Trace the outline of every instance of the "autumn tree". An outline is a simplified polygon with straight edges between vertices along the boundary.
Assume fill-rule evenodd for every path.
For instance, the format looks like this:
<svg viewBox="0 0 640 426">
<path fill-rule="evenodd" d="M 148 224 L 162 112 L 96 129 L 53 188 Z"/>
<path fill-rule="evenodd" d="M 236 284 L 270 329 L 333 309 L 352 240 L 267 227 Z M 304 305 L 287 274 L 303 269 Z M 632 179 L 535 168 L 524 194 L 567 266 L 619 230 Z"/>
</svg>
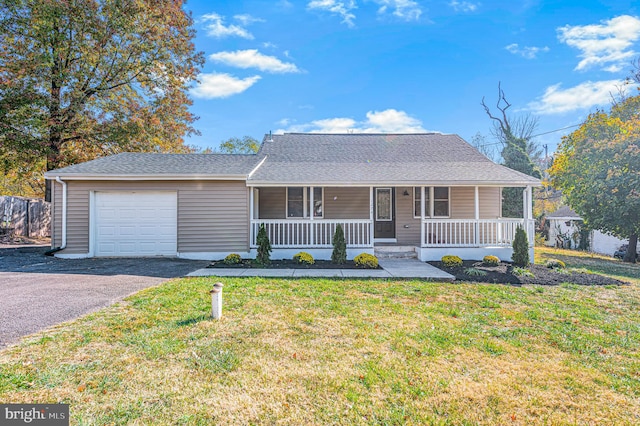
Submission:
<svg viewBox="0 0 640 426">
<path fill-rule="evenodd" d="M 495 108 L 500 112 L 497 116 L 493 114 L 483 98 L 481 104 L 484 108 L 486 113 L 494 122 L 493 135 L 502 145 L 501 157 L 505 166 L 537 178 L 542 176 L 531 158 L 539 157 L 541 153 L 537 146 L 532 140 L 532 136 L 537 127 L 537 119 L 527 115 L 515 118 L 507 116 L 507 111 L 511 106 L 498 83 L 498 100 Z M 523 188 L 504 188 L 503 193 L 503 208 L 502 215 L 506 217 L 523 217 L 523 207 L 522 200 Z"/>
<path fill-rule="evenodd" d="M 234 154 L 252 154 L 257 153 L 260 147 L 260 142 L 253 138 L 249 136 L 244 136 L 242 139 L 235 137 L 230 138 L 227 140 L 221 143 L 219 148 L 221 152 L 225 153 Z"/>
<path fill-rule="evenodd" d="M 191 103 L 188 94 L 189 86 L 196 77 L 203 62 L 203 55 L 195 51 L 191 16 L 182 9 L 182 0 L 0 0 L 0 157 L 6 169 L 14 171 L 38 158 L 48 170 L 122 151 L 187 152 L 183 137 L 196 131 L 191 125 L 196 118 L 187 110 Z"/>
<path fill-rule="evenodd" d="M 603 230 L 621 238 L 629 238 L 629 246 L 625 261 L 636 262 L 637 239 L 640 232 L 640 96 L 627 98 L 615 104 L 609 113 L 601 111 L 591 114 L 577 130 L 562 139 L 550 170 L 553 184 L 563 191 L 571 206 L 585 221 L 590 228 Z"/>
</svg>

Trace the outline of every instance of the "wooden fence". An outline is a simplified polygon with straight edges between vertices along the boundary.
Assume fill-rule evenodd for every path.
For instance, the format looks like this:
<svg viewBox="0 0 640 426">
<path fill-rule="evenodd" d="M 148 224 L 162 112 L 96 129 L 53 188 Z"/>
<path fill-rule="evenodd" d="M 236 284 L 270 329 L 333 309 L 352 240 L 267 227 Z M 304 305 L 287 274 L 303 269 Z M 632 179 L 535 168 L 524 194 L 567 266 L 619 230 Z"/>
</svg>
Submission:
<svg viewBox="0 0 640 426">
<path fill-rule="evenodd" d="M 0 235 L 4 235 L 21 236 L 34 238 L 43 237 L 49 237 L 51 232 L 51 210 L 50 203 L 40 199 L 31 199 L 19 197 L 7 196 L 0 196 Z"/>
</svg>

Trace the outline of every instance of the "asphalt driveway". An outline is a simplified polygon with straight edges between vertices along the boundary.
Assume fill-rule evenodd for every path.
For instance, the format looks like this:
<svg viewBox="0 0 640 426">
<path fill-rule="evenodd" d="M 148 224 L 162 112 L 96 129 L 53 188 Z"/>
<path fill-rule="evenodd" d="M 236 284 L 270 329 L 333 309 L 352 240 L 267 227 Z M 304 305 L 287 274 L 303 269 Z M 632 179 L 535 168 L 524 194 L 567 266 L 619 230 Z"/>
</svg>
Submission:
<svg viewBox="0 0 640 426">
<path fill-rule="evenodd" d="M 59 259 L 43 255 L 49 247 L 31 247 L 9 248 L 3 245 L 0 249 L 0 349 L 18 341 L 22 337 L 62 322 L 67 321 L 109 305 L 139 290 L 159 284 L 171 278 L 184 276 L 188 273 L 206 266 L 208 261 L 193 261 L 170 258 L 142 258 Z"/>
</svg>

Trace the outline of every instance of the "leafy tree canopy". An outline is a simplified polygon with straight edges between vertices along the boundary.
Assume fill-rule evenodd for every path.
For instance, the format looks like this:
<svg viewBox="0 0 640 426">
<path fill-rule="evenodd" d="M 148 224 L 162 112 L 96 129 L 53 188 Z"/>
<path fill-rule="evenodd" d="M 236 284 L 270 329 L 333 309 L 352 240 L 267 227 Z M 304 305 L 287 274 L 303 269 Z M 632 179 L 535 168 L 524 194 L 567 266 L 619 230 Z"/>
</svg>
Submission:
<svg viewBox="0 0 640 426">
<path fill-rule="evenodd" d="M 580 128 L 562 139 L 550 171 L 553 184 L 563 191 L 571 206 L 586 222 L 593 229 L 601 229 L 621 238 L 629 238 L 630 242 L 626 261 L 635 261 L 637 237 L 640 232 L 640 95 L 626 99 L 614 105 L 609 113 L 601 111 L 591 114 Z"/>
<path fill-rule="evenodd" d="M 245 136 L 241 139 L 236 137 L 233 137 L 223 142 L 220 146 L 220 151 L 224 153 L 235 154 L 250 154 L 257 153 L 260 147 L 260 142 L 253 138 L 249 136 Z"/>
<path fill-rule="evenodd" d="M 173 0 L 0 0 L 0 141 L 0 159 L 6 169 L 19 173 L 40 158 L 45 159 L 48 170 L 122 151 L 187 152 L 183 137 L 196 131 L 192 125 L 196 118 L 187 110 L 191 102 L 188 96 L 189 85 L 196 77 L 203 62 L 203 55 L 195 51 L 191 17 L 182 8 L 182 2 Z"/>
</svg>

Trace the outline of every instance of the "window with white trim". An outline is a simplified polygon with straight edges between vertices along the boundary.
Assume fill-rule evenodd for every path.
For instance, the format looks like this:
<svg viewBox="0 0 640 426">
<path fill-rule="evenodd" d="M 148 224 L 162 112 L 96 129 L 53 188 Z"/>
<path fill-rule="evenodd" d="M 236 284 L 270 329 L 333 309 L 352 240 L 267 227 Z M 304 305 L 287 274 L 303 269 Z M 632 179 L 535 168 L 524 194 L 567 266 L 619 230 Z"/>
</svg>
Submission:
<svg viewBox="0 0 640 426">
<path fill-rule="evenodd" d="M 424 187 L 425 199 L 425 217 L 450 217 L 450 204 L 449 187 Z M 414 187 L 414 218 L 421 218 L 421 187 Z"/>
<path fill-rule="evenodd" d="M 286 192 L 287 196 L 286 205 L 286 216 L 289 218 L 310 218 L 310 211 L 313 210 L 313 218 L 323 218 L 323 187 L 313 187 L 313 209 L 310 208 L 311 192 L 311 187 L 288 187 Z"/>
</svg>

